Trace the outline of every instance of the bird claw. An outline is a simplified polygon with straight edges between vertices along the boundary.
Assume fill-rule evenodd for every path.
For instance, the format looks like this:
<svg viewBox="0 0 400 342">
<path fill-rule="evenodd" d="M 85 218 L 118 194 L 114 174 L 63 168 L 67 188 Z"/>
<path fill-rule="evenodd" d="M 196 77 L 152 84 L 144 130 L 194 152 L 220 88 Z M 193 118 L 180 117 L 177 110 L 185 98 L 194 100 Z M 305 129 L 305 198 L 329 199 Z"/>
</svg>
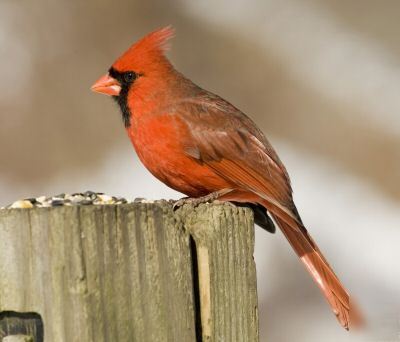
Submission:
<svg viewBox="0 0 400 342">
<path fill-rule="evenodd" d="M 178 200 L 173 204 L 173 210 L 177 210 L 180 207 L 186 204 L 189 204 L 195 207 L 203 203 L 211 202 L 218 199 L 220 197 L 232 191 L 231 189 L 224 189 L 222 190 L 216 191 L 204 196 L 196 198 L 185 197 Z"/>
<path fill-rule="evenodd" d="M 182 198 L 176 201 L 173 205 L 173 210 L 176 210 L 186 204 L 189 204 L 195 207 L 203 203 L 205 203 L 213 201 L 214 199 L 210 197 L 208 196 L 209 195 L 205 196 L 197 198 L 192 198 L 188 197 Z"/>
<path fill-rule="evenodd" d="M 173 205 L 172 207 L 174 211 L 178 209 L 179 207 L 183 206 L 183 205 L 188 203 L 188 200 L 192 199 L 188 197 L 183 197 L 185 198 L 182 198 L 178 200 L 174 201 Z"/>
</svg>

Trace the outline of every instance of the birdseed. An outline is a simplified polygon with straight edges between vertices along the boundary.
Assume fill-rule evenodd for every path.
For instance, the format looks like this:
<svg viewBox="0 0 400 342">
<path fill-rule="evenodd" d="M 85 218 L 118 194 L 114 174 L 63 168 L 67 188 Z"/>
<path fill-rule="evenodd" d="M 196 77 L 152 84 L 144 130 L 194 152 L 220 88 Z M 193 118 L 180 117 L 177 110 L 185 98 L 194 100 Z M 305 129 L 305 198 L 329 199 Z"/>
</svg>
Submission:
<svg viewBox="0 0 400 342">
<path fill-rule="evenodd" d="M 133 202 L 121 197 L 107 195 L 101 192 L 87 191 L 83 192 L 75 193 L 72 194 L 62 193 L 55 196 L 41 196 L 34 198 L 27 198 L 22 200 L 18 200 L 5 207 L 1 207 L 0 209 L 14 209 L 16 208 L 23 209 L 39 207 L 51 207 L 66 206 L 89 205 L 111 205 L 131 203 Z M 150 202 L 143 199 L 138 199 L 133 201 L 136 202 Z"/>
</svg>

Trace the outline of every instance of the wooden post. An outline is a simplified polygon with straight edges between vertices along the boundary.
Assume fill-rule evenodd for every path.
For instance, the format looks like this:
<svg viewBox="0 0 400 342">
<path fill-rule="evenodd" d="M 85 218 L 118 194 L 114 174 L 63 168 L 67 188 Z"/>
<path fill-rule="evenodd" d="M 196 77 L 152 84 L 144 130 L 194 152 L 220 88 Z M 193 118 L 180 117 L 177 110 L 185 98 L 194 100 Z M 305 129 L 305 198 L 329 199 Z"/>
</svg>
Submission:
<svg viewBox="0 0 400 342">
<path fill-rule="evenodd" d="M 53 342 L 94 341 L 98 342 L 165 341 L 258 341 L 258 323 L 255 264 L 253 259 L 254 237 L 253 218 L 250 210 L 227 204 L 204 204 L 194 208 L 187 205 L 174 212 L 170 204 L 164 201 L 152 203 L 135 203 L 115 205 L 66 206 L 43 208 L 0 210 L 0 341 L 18 341 Z"/>
</svg>

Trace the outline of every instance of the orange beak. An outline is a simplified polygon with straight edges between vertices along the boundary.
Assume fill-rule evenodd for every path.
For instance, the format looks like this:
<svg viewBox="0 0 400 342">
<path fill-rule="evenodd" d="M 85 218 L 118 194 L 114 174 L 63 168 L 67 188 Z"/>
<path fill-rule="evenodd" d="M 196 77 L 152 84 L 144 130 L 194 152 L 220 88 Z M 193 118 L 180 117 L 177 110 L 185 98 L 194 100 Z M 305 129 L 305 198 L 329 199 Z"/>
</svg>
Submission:
<svg viewBox="0 0 400 342">
<path fill-rule="evenodd" d="M 107 74 L 107 75 L 102 76 L 100 79 L 95 82 L 91 88 L 92 91 L 112 96 L 117 96 L 119 95 L 121 90 L 121 86 L 119 82 L 118 81 Z"/>
</svg>

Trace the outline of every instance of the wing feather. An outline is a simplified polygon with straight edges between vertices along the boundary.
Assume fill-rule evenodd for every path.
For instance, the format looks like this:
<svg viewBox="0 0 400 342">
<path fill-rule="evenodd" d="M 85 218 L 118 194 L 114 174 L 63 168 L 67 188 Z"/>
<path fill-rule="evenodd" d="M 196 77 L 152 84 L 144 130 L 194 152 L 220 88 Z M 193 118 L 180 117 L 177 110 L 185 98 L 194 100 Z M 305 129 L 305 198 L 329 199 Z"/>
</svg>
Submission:
<svg viewBox="0 0 400 342">
<path fill-rule="evenodd" d="M 347 329 L 349 328 L 349 313 L 350 309 L 349 296 L 315 243 L 303 225 L 293 202 L 292 193 L 289 177 L 285 168 L 270 144 L 262 133 L 250 119 L 233 106 L 213 94 L 207 93 L 201 97 L 184 101 L 174 109 L 185 122 L 190 133 L 190 141 L 185 144 L 187 155 L 214 170 L 214 172 L 242 191 L 247 191 L 260 197 L 260 202 L 272 215 L 286 237 L 325 296 L 341 324 Z"/>
<path fill-rule="evenodd" d="M 175 108 L 175 112 L 186 122 L 191 135 L 191 141 L 185 145 L 185 150 L 188 156 L 208 165 L 222 177 L 229 181 L 237 182 L 240 187 L 247 190 L 258 194 L 262 197 L 277 203 L 279 207 L 291 207 L 292 201 L 292 191 L 289 178 L 285 168 L 270 144 L 262 133 L 250 119 L 233 106 L 216 96 L 207 95 L 207 97 L 194 100 L 183 101 Z"/>
</svg>

